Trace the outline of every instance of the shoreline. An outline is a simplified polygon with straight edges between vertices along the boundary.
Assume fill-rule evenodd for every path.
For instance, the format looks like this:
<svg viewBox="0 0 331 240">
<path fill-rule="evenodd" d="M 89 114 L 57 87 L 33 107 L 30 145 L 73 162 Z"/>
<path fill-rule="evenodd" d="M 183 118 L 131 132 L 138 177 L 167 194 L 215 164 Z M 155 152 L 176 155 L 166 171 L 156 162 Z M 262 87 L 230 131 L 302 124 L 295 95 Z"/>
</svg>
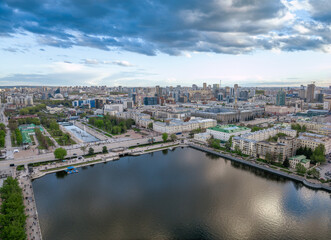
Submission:
<svg viewBox="0 0 331 240">
<path fill-rule="evenodd" d="M 168 146 L 158 147 L 157 144 L 155 149 L 153 148 L 147 151 L 146 150 L 142 150 L 133 152 L 120 152 L 116 155 L 115 156 L 107 157 L 102 158 L 102 156 L 98 159 L 88 161 L 84 163 L 83 161 L 81 165 L 75 166 L 78 168 L 106 162 L 117 160 L 124 156 L 139 156 L 145 154 L 151 153 L 164 150 L 168 150 L 171 148 L 184 147 L 188 147 L 188 145 L 186 144 L 182 144 L 178 143 L 180 144 L 173 144 Z M 31 174 L 31 180 L 34 180 L 42 177 L 48 174 L 64 171 L 68 166 L 74 165 L 76 164 L 69 164 L 67 165 L 62 167 L 61 170 L 59 167 L 58 169 L 54 168 L 53 170 L 51 169 L 44 171 L 42 170 L 35 174 Z"/>
<path fill-rule="evenodd" d="M 291 175 L 287 173 L 271 168 L 264 166 L 251 162 L 234 157 L 230 155 L 223 154 L 205 147 L 199 146 L 195 144 L 189 143 L 188 146 L 195 149 L 213 154 L 223 158 L 231 160 L 231 161 L 239 163 L 259 169 L 279 176 L 298 182 L 302 183 L 305 186 L 312 189 L 317 190 L 323 190 L 327 192 L 331 193 L 331 187 L 323 185 L 324 184 L 318 184 L 312 183 L 308 181 L 305 178 L 294 175 Z"/>
<path fill-rule="evenodd" d="M 214 150 L 191 143 L 186 144 L 180 143 L 176 145 L 172 145 L 161 147 L 157 147 L 154 149 L 150 149 L 149 151 L 143 150 L 132 152 L 119 153 L 118 155 L 110 157 L 104 159 L 100 158 L 101 160 L 92 162 L 92 161 L 82 164 L 76 167 L 78 168 L 111 161 L 117 160 L 124 156 L 139 156 L 145 154 L 156 152 L 164 150 L 168 150 L 179 147 L 190 147 L 195 149 L 213 154 L 226 159 L 252 167 L 286 178 L 296 182 L 300 182 L 305 186 L 311 189 L 318 190 L 323 190 L 331 193 L 331 187 L 320 184 L 313 183 L 302 177 L 294 175 L 275 169 L 268 167 L 262 165 L 237 158 L 226 154 L 220 153 Z M 31 176 L 32 180 L 40 178 L 48 174 L 57 172 L 62 171 L 68 166 L 63 166 L 63 169 L 56 169 L 48 171 L 40 172 L 37 174 Z"/>
<path fill-rule="evenodd" d="M 179 143 L 175 145 L 170 145 L 162 147 L 153 148 L 148 151 L 144 150 L 118 153 L 116 156 L 108 157 L 92 160 L 77 166 L 77 168 L 117 160 L 124 156 L 139 156 L 145 154 L 156 152 L 164 150 L 172 150 L 179 147 L 190 147 L 197 150 L 205 152 L 210 153 L 228 160 L 239 163 L 279 176 L 289 179 L 293 181 L 302 183 L 305 186 L 311 189 L 316 190 L 322 190 L 331 193 L 331 187 L 325 186 L 321 184 L 317 184 L 309 182 L 304 178 L 286 173 L 275 169 L 260 165 L 256 163 L 250 162 L 234 157 L 230 155 L 223 154 L 205 147 L 200 146 L 192 143 Z M 30 175 L 31 187 L 33 180 L 40 178 L 48 174 L 59 172 L 64 170 L 68 166 L 63 166 L 63 168 L 56 169 L 47 171 L 41 171 L 36 174 Z M 40 227 L 39 218 L 37 214 L 37 209 L 35 204 L 36 215 L 37 217 L 37 226 L 39 230 L 39 234 L 37 236 L 42 239 L 41 229 Z M 32 190 L 33 200 L 34 198 L 33 188 Z"/>
</svg>

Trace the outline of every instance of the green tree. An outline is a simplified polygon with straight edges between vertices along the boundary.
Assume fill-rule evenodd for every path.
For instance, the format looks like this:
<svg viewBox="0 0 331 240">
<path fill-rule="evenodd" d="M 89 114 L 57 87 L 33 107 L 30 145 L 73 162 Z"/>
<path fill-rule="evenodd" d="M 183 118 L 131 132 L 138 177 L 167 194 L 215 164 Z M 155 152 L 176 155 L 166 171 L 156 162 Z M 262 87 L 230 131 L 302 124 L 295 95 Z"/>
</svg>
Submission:
<svg viewBox="0 0 331 240">
<path fill-rule="evenodd" d="M 324 163 L 326 161 L 325 154 L 325 146 L 323 144 L 319 144 L 315 149 L 313 152 L 312 157 L 311 155 L 311 159 L 313 162 Z"/>
<path fill-rule="evenodd" d="M 320 178 L 320 172 L 315 168 L 308 170 L 307 173 L 308 175 L 312 175 L 314 177 L 318 179 Z"/>
<path fill-rule="evenodd" d="M 163 141 L 166 142 L 168 138 L 168 134 L 167 133 L 163 133 L 162 136 Z"/>
<path fill-rule="evenodd" d="M 270 152 L 267 152 L 265 156 L 265 159 L 269 164 L 272 160 L 272 156 Z"/>
<path fill-rule="evenodd" d="M 177 136 L 175 134 L 171 134 L 170 137 L 170 138 L 172 141 L 176 141 L 177 140 Z"/>
<path fill-rule="evenodd" d="M 148 124 L 148 129 L 153 129 L 153 123 L 152 122 Z"/>
<path fill-rule="evenodd" d="M 67 153 L 66 149 L 62 148 L 58 148 L 54 151 L 54 155 L 56 159 L 64 159 L 65 157 L 66 155 L 67 157 Z"/>
<path fill-rule="evenodd" d="M 21 133 L 19 129 L 17 128 L 16 127 L 15 132 L 17 145 L 21 145 L 23 142 L 23 138 Z"/>
<path fill-rule="evenodd" d="M 103 146 L 102 151 L 102 153 L 105 153 L 103 154 L 108 153 L 108 150 L 106 146 Z"/>
<path fill-rule="evenodd" d="M 87 147 L 84 145 L 79 148 L 83 151 L 83 155 L 85 155 L 85 154 Z"/>
<path fill-rule="evenodd" d="M 88 155 L 93 155 L 94 154 L 94 150 L 91 146 L 88 151 Z"/>
<path fill-rule="evenodd" d="M 283 166 L 287 168 L 291 167 L 290 166 L 289 160 L 288 157 L 286 157 L 283 163 Z"/>
<path fill-rule="evenodd" d="M 231 135 L 229 139 L 225 144 L 226 149 L 230 150 L 232 146 L 232 141 L 233 135 L 232 137 Z"/>
<path fill-rule="evenodd" d="M 28 115 L 29 114 L 29 110 L 25 108 L 21 109 L 20 108 L 19 114 L 22 115 Z"/>
<path fill-rule="evenodd" d="M 22 240 L 26 239 L 26 233 L 25 229 L 26 221 L 25 208 L 23 202 L 23 196 L 21 188 L 20 188 L 17 180 L 12 178 L 13 177 L 8 177 L 4 182 L 2 188 L 0 188 L 0 192 L 2 201 L 0 212 L 0 239 L 5 240 L 11 240 L 13 239 Z"/>
<path fill-rule="evenodd" d="M 300 174 L 305 174 L 306 172 L 306 168 L 300 163 L 299 162 L 296 166 L 296 171 Z"/>
</svg>

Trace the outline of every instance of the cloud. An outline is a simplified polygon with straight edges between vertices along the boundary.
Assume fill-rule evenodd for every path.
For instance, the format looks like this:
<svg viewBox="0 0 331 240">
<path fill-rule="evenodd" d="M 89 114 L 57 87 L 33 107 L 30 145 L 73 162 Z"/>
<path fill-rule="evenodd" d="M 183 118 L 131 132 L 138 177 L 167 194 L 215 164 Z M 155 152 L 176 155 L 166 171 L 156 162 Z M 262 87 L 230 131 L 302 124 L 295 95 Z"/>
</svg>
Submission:
<svg viewBox="0 0 331 240">
<path fill-rule="evenodd" d="M 120 66 L 125 67 L 130 67 L 134 66 L 134 65 L 127 61 L 120 60 L 110 61 L 100 61 L 96 59 L 82 59 L 82 63 L 87 65 L 91 65 L 106 64 L 111 64 Z"/>
<path fill-rule="evenodd" d="M 19 48 L 9 47 L 5 48 L 2 48 L 2 50 L 9 52 L 22 52 Z"/>
<path fill-rule="evenodd" d="M 134 66 L 132 64 L 127 61 L 123 61 L 115 60 L 117 61 L 114 61 L 111 63 L 119 66 L 128 67 Z"/>
<path fill-rule="evenodd" d="M 114 51 L 123 50 L 153 56 L 161 52 L 171 55 L 184 55 L 189 52 L 209 52 L 231 54 L 249 53 L 261 49 L 278 49 L 282 51 L 291 51 L 316 50 L 327 51 L 330 47 L 331 2 L 327 0 L 232 0 L 223 1 L 209 0 L 204 1 L 196 0 L 165 1 L 161 0 L 119 0 L 105 1 L 83 0 L 61 0 L 57 1 L 49 0 L 14 1 L 3 0 L 0 4 L 0 37 L 21 34 L 28 32 L 34 34 L 39 44 L 62 48 L 68 48 L 79 46 L 94 48 L 106 51 Z"/>
</svg>

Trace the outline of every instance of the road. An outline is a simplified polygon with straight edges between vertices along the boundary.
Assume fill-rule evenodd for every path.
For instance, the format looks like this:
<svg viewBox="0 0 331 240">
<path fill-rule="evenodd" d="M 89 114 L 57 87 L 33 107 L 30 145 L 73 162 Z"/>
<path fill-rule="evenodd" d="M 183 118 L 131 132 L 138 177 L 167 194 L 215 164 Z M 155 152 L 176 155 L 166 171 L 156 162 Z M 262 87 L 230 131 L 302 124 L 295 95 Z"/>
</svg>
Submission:
<svg viewBox="0 0 331 240">
<path fill-rule="evenodd" d="M 149 143 L 149 136 L 148 138 L 144 138 L 124 141 L 119 142 L 105 143 L 102 144 L 97 142 L 98 143 L 90 144 L 84 144 L 87 148 L 85 154 L 87 153 L 89 147 L 93 147 L 94 151 L 97 152 L 101 152 L 104 145 L 105 146 L 109 149 L 121 147 L 127 148 L 128 147 L 140 145 Z M 20 165 L 25 165 L 30 163 L 43 162 L 48 161 L 55 160 L 54 154 L 52 153 L 44 153 L 46 154 L 42 154 L 30 157 L 23 158 L 19 159 L 7 160 L 0 161 L 0 168 L 2 169 L 9 168 L 10 163 L 11 164 Z M 83 151 L 81 150 L 79 145 L 75 145 L 76 148 L 71 149 L 67 149 L 67 157 L 73 157 L 76 153 L 79 157 L 79 155 L 83 155 Z M 162 136 L 157 136 L 159 137 L 154 137 L 155 141 L 162 141 Z"/>
</svg>

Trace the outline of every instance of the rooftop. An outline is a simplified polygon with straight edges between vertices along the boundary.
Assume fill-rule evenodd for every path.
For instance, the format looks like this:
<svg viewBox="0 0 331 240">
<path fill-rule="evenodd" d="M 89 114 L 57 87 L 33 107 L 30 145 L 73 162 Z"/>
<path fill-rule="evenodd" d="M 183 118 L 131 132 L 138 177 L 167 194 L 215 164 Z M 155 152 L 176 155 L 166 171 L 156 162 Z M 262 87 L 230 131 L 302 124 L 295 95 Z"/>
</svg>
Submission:
<svg viewBox="0 0 331 240">
<path fill-rule="evenodd" d="M 214 127 L 208 128 L 211 130 L 222 132 L 229 133 L 234 133 L 243 131 L 250 130 L 250 128 L 238 126 L 229 124 L 230 125 L 218 125 Z"/>
<path fill-rule="evenodd" d="M 305 160 L 309 161 L 307 160 L 305 155 L 296 155 L 298 156 L 294 156 L 290 158 L 290 160 L 294 160 L 295 159 L 301 161 Z"/>
</svg>

